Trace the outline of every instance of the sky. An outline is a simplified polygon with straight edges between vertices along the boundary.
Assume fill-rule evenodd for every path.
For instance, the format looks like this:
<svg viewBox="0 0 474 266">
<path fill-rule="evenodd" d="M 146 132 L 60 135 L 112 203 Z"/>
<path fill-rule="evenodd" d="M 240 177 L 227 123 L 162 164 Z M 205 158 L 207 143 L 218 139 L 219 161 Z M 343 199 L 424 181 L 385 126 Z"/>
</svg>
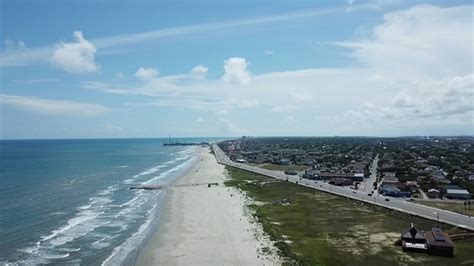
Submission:
<svg viewBox="0 0 474 266">
<path fill-rule="evenodd" d="M 247 136 L 396 136 L 419 135 L 474 135 L 473 8 L 471 1 L 361 0 L 335 1 L 249 1 L 141 1 L 84 0 L 54 1 L 0 0 L 0 119 L 0 139 L 168 137 Z"/>
</svg>

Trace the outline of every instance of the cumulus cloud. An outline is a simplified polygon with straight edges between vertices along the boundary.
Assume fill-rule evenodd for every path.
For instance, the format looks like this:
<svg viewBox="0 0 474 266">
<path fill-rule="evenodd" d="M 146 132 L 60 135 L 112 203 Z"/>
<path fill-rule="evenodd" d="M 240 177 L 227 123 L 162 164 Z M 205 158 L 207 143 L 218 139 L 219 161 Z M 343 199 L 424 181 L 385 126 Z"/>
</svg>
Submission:
<svg viewBox="0 0 474 266">
<path fill-rule="evenodd" d="M 148 68 L 140 67 L 136 72 L 134 76 L 143 81 L 147 81 L 156 78 L 159 74 L 158 70 L 155 68 Z"/>
<path fill-rule="evenodd" d="M 198 65 L 194 67 L 191 72 L 194 74 L 201 75 L 205 75 L 208 71 L 208 67 L 206 67 L 202 65 Z"/>
<path fill-rule="evenodd" d="M 189 78 L 189 73 L 160 77 L 139 86 L 127 87 L 100 85 L 96 89 L 111 93 L 149 96 L 153 99 L 143 105 L 166 106 L 204 111 L 216 116 L 225 115 L 228 120 L 220 121 L 221 127 L 230 129 L 233 120 L 246 128 L 250 125 L 236 119 L 238 109 L 239 115 L 251 113 L 258 119 L 267 119 L 277 125 L 287 117 L 293 117 L 301 123 L 299 129 L 321 134 L 314 125 L 314 120 L 309 121 L 302 117 L 318 117 L 317 124 L 332 124 L 332 134 L 343 132 L 350 134 L 391 134 L 395 127 L 400 132 L 425 124 L 441 127 L 440 119 L 450 125 L 457 123 L 457 129 L 467 130 L 472 127 L 474 94 L 473 69 L 464 67 L 472 58 L 472 52 L 465 49 L 465 43 L 459 45 L 463 58 L 457 56 L 457 49 L 451 41 L 436 37 L 429 23 L 420 22 L 430 18 L 442 33 L 449 30 L 442 24 L 460 26 L 452 31 L 456 39 L 467 41 L 468 45 L 472 44 L 470 20 L 466 19 L 466 11 L 471 7 L 448 7 L 418 6 L 412 8 L 388 13 L 380 24 L 368 31 L 373 33 L 365 39 L 340 44 L 351 49 L 354 54 L 363 64 L 354 68 L 310 69 L 254 74 L 248 71 L 249 62 L 244 58 L 234 57 L 224 61 L 225 74 L 219 79 L 196 80 Z M 427 48 L 436 60 L 422 60 L 424 51 L 419 45 Z M 260 108 L 251 111 L 243 110 L 245 108 Z M 275 129 L 268 126 L 267 133 Z M 418 35 L 422 40 L 422 44 L 417 41 Z M 452 65 L 448 72 L 444 67 Z M 183 78 L 187 78 L 190 82 L 183 82 Z M 403 41 L 398 41 L 401 33 Z"/>
<path fill-rule="evenodd" d="M 55 49 L 51 56 L 50 61 L 53 65 L 71 73 L 77 73 L 96 72 L 99 67 L 95 61 L 95 54 L 97 50 L 95 46 L 90 42 L 84 38 L 81 31 L 75 31 L 74 34 L 75 42 L 68 43 L 64 42 L 57 44 Z"/>
<path fill-rule="evenodd" d="M 370 38 L 363 40 L 339 43 L 340 45 L 352 49 L 356 58 L 365 63 L 375 71 L 384 75 L 395 75 L 399 77 L 412 78 L 420 75 L 439 76 L 447 76 L 472 72 L 473 43 L 472 24 L 472 6 L 459 6 L 446 8 L 429 5 L 419 5 L 407 9 L 390 12 L 384 15 L 384 21 L 374 29 Z"/>
<path fill-rule="evenodd" d="M 92 116 L 101 114 L 110 111 L 111 109 L 104 106 L 92 103 L 69 101 L 54 100 L 32 97 L 10 95 L 0 94 L 0 103 L 3 105 L 10 106 L 36 113 L 51 115 L 60 115 L 83 116 Z"/>
<path fill-rule="evenodd" d="M 231 83 L 245 84 L 249 83 L 251 79 L 251 75 L 247 68 L 250 64 L 245 58 L 236 57 L 232 57 L 224 61 L 224 68 L 225 72 L 222 78 L 223 81 Z"/>
</svg>

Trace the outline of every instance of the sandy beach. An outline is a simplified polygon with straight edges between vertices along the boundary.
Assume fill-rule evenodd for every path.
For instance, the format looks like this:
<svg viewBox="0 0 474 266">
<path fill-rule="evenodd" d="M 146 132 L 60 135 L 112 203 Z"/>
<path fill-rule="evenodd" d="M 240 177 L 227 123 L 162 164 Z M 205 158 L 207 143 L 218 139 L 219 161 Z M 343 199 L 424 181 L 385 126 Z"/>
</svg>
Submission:
<svg viewBox="0 0 474 266">
<path fill-rule="evenodd" d="M 279 265 L 277 255 L 266 255 L 261 249 L 266 247 L 272 249 L 272 254 L 277 254 L 268 239 L 264 235 L 258 224 L 254 222 L 245 207 L 245 196 L 233 188 L 226 187 L 222 184 L 226 179 L 224 166 L 218 164 L 208 148 L 199 148 L 196 153 L 198 157 L 197 163 L 171 186 L 167 190 L 167 194 L 159 227 L 137 258 L 136 265 Z M 192 185 L 198 183 L 208 183 L 217 182 L 218 186 L 207 187 L 207 185 Z"/>
</svg>

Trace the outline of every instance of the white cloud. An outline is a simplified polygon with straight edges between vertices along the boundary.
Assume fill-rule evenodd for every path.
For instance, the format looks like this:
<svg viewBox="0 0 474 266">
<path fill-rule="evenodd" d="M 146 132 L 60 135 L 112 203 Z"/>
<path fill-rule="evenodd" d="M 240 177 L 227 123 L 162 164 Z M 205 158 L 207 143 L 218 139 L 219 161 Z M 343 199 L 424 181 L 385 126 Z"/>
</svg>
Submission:
<svg viewBox="0 0 474 266">
<path fill-rule="evenodd" d="M 472 6 L 461 6 L 444 8 L 430 5 L 419 5 L 408 9 L 390 12 L 384 15 L 383 23 L 374 28 L 371 38 L 364 40 L 339 43 L 340 45 L 353 49 L 355 57 L 366 64 L 379 74 L 386 76 L 394 75 L 403 78 L 411 79 L 421 75 L 426 76 L 450 76 L 459 74 L 463 75 L 472 72 L 473 45 Z"/>
<path fill-rule="evenodd" d="M 147 81 L 156 78 L 159 74 L 158 70 L 155 68 L 148 68 L 140 67 L 135 74 L 136 75 L 134 76 L 143 81 Z"/>
<path fill-rule="evenodd" d="M 26 47 L 25 43 L 22 41 L 14 42 L 16 41 L 9 40 L 5 40 L 4 42 L 5 46 L 5 50 L 8 51 L 12 51 L 25 49 Z"/>
<path fill-rule="evenodd" d="M 96 47 L 90 42 L 84 38 L 81 31 L 75 31 L 74 34 L 75 42 L 68 43 L 62 42 L 56 45 L 56 47 L 50 59 L 50 60 L 53 65 L 71 73 L 75 73 L 96 72 L 99 67 L 96 63 L 95 60 Z"/>
<path fill-rule="evenodd" d="M 236 57 L 232 57 L 224 61 L 224 68 L 225 72 L 222 78 L 223 81 L 231 83 L 245 84 L 249 83 L 251 79 L 251 75 L 247 68 L 250 64 L 250 62 L 247 62 L 245 58 Z"/>
<path fill-rule="evenodd" d="M 272 109 L 273 112 L 284 113 L 290 112 L 288 113 L 295 112 L 297 109 L 298 108 L 294 105 L 277 105 L 272 108 Z"/>
<path fill-rule="evenodd" d="M 290 93 L 290 97 L 296 102 L 304 102 L 311 101 L 313 98 L 312 94 L 310 92 L 306 91 L 291 91 Z"/>
<path fill-rule="evenodd" d="M 123 72 L 118 72 L 115 74 L 115 78 L 118 79 L 123 79 L 125 76 Z"/>
<path fill-rule="evenodd" d="M 92 116 L 101 114 L 110 111 L 111 109 L 104 106 L 92 103 L 69 101 L 54 100 L 32 97 L 0 94 L 0 103 L 3 105 L 10 106 L 36 113 L 62 116 L 60 115 L 81 116 Z"/>
<path fill-rule="evenodd" d="M 110 135 L 119 135 L 125 131 L 123 128 L 117 125 L 111 123 L 107 123 L 106 125 L 101 128 L 100 128 L 97 130 L 101 133 L 104 133 Z"/>
<path fill-rule="evenodd" d="M 382 23 L 371 30 L 372 35 L 364 40 L 344 42 L 344 46 L 350 48 L 358 59 L 365 64 L 354 68 L 326 69 L 308 69 L 258 74 L 249 74 L 247 59 L 236 57 L 225 60 L 225 75 L 220 79 L 197 80 L 190 78 L 190 73 L 159 77 L 139 86 L 131 87 L 102 84 L 91 84 L 95 89 L 110 93 L 151 96 L 150 102 L 136 104 L 148 106 L 168 106 L 176 108 L 199 110 L 216 116 L 223 115 L 228 119 L 218 123 L 231 129 L 238 110 L 249 115 L 244 108 L 255 108 L 252 119 L 280 119 L 267 124 L 276 124 L 292 116 L 301 123 L 299 129 L 317 134 L 316 126 L 302 117 L 318 117 L 318 125 L 331 123 L 332 134 L 346 133 L 377 135 L 416 129 L 417 125 L 429 125 L 433 128 L 442 128 L 441 120 L 450 125 L 456 125 L 456 129 L 469 130 L 472 135 L 473 107 L 474 98 L 473 93 L 474 83 L 472 69 L 465 66 L 472 58 L 472 51 L 467 51 L 463 42 L 458 50 L 451 41 L 434 36 L 434 29 L 424 22 L 429 17 L 434 21 L 433 25 L 447 36 L 447 30 L 443 24 L 450 26 L 459 25 L 453 32 L 454 38 L 472 44 L 470 20 L 466 18 L 466 12 L 459 9 L 472 7 L 443 8 L 428 6 L 419 6 L 404 10 L 388 13 Z M 420 43 L 430 51 L 437 51 L 433 56 L 436 60 L 420 60 L 420 54 L 425 52 Z M 241 125 L 248 127 L 248 123 L 240 121 Z M 397 40 L 400 34 L 404 35 L 401 41 Z M 451 66 L 450 70 L 446 71 L 445 66 Z M 412 37 L 406 40 L 405 35 Z M 417 40 L 418 34 L 422 41 Z M 458 52 L 465 56 L 458 56 Z"/>
<path fill-rule="evenodd" d="M 194 67 L 191 72 L 194 74 L 201 75 L 205 75 L 208 71 L 208 67 L 206 67 L 202 65 L 198 65 Z"/>
<path fill-rule="evenodd" d="M 32 79 L 16 80 L 12 80 L 13 82 L 20 83 L 24 83 L 28 84 L 39 83 L 58 82 L 60 81 L 59 79 L 49 78 L 35 78 L 37 79 Z"/>
<path fill-rule="evenodd" d="M 178 27 L 173 27 L 138 33 L 126 34 L 122 34 L 114 36 L 98 38 L 90 41 L 98 48 L 108 48 L 137 43 L 142 43 L 175 36 L 185 35 L 203 32 L 207 32 L 225 29 L 280 22 L 285 21 L 301 19 L 343 12 L 345 8 L 341 6 L 332 8 L 321 8 L 267 16 L 241 19 L 229 21 L 222 21 L 214 23 L 200 24 Z M 5 50 L 0 53 L 0 67 L 17 66 L 34 64 L 48 61 L 55 50 L 55 46 L 43 46 L 45 47 L 27 48 L 23 49 Z M 369 5 L 361 5 L 357 6 L 358 10 L 374 9 Z"/>
<path fill-rule="evenodd" d="M 273 50 L 265 49 L 264 52 L 265 55 L 273 55 L 274 53 L 274 51 Z"/>
</svg>

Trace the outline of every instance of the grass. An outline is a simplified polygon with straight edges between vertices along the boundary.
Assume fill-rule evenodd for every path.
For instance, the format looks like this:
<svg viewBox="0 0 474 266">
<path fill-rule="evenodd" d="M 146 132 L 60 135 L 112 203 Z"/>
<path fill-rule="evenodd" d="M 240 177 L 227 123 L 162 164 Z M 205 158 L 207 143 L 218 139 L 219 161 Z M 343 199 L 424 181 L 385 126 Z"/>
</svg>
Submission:
<svg viewBox="0 0 474 266">
<path fill-rule="evenodd" d="M 464 206 L 462 202 L 438 202 L 420 201 L 416 201 L 416 203 L 424 205 L 442 209 L 455 212 L 472 216 L 474 216 L 474 204 L 471 204 L 471 209 L 464 209 Z"/>
<path fill-rule="evenodd" d="M 429 229 L 436 223 L 431 221 L 402 213 L 321 192 L 286 182 L 275 182 L 262 185 L 261 181 L 272 180 L 271 178 L 237 169 L 226 167 L 231 178 L 226 182 L 226 186 L 235 186 L 243 191 L 258 203 L 249 206 L 254 212 L 254 216 L 279 249 L 280 254 L 285 260 L 285 264 L 316 265 L 418 265 L 422 264 L 443 265 L 474 264 L 474 238 L 456 241 L 455 258 L 436 257 L 418 253 L 403 253 L 400 247 L 394 245 L 400 234 L 401 230 L 407 228 L 412 221 L 419 229 Z M 292 204 L 286 206 L 274 203 L 284 198 L 288 198 Z M 447 225 L 441 225 L 447 232 L 453 232 L 459 230 Z"/>
<path fill-rule="evenodd" d="M 269 164 L 265 164 L 258 167 L 269 170 L 286 171 L 303 171 L 311 167 L 308 166 L 300 165 L 283 165 Z"/>
</svg>

